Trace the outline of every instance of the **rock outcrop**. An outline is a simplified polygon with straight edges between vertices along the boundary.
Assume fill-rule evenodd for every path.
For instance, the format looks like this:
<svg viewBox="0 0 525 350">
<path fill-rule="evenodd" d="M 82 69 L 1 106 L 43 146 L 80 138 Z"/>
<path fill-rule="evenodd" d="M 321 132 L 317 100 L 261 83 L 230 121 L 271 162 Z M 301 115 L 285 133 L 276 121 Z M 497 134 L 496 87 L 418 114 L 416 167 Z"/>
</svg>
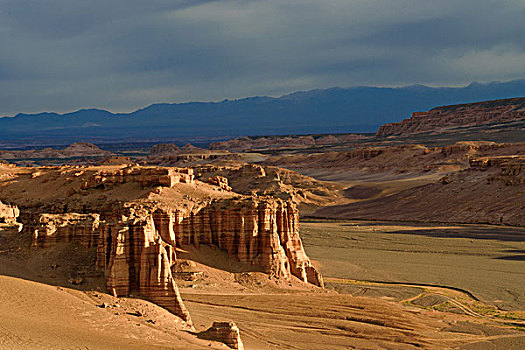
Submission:
<svg viewBox="0 0 525 350">
<path fill-rule="evenodd" d="M 483 141 L 461 141 L 453 144 L 439 147 L 427 147 L 423 145 L 412 144 L 392 146 L 372 147 L 360 147 L 346 152 L 331 152 L 315 154 L 297 154 L 286 156 L 268 158 L 263 164 L 271 165 L 295 170 L 300 173 L 313 176 L 317 178 L 332 180 L 335 174 L 352 174 L 352 181 L 362 175 L 368 176 L 372 174 L 412 174 L 447 173 L 453 171 L 463 170 L 469 168 L 469 159 L 504 155 L 523 154 L 525 150 L 525 143 L 499 143 Z M 235 190 L 234 182 L 230 179 L 230 183 Z M 197 178 L 199 173 L 196 168 Z"/>
<path fill-rule="evenodd" d="M 154 167 L 148 168 L 132 166 L 127 167 L 116 171 L 100 171 L 96 173 L 91 177 L 82 185 L 81 189 L 95 188 L 100 186 L 120 184 L 135 182 L 147 187 L 159 186 L 172 187 L 178 183 L 193 183 L 194 179 L 193 170 L 189 168 L 158 168 Z"/>
<path fill-rule="evenodd" d="M 213 165 L 193 166 L 196 178 L 202 181 L 209 182 L 217 185 L 217 178 L 223 178 L 227 180 L 227 185 L 235 192 L 251 196 L 270 196 L 291 201 L 299 207 L 302 213 L 307 215 L 316 207 L 327 204 L 335 204 L 342 200 L 342 196 L 340 192 L 344 187 L 337 184 L 323 182 L 307 176 L 302 175 L 290 170 L 269 166 L 264 166 L 256 164 L 242 164 L 238 165 L 224 165 L 226 166 Z"/>
<path fill-rule="evenodd" d="M 20 204 L 25 232 L 32 236 L 33 249 L 51 249 L 59 243 L 74 242 L 96 253 L 96 266 L 104 273 L 107 290 L 117 296 L 139 295 L 165 308 L 191 325 L 191 320 L 180 296 L 171 271 L 177 261 L 176 249 L 191 246 L 209 245 L 217 247 L 234 256 L 241 262 L 250 264 L 276 278 L 287 279 L 296 276 L 303 281 L 322 287 L 324 282 L 305 254 L 299 235 L 298 211 L 293 203 L 271 197 L 253 197 L 240 195 L 229 191 L 217 191 L 216 186 L 193 180 L 193 169 L 128 166 L 124 167 L 84 168 L 76 167 L 41 168 L 37 171 L 23 170 L 18 175 L 16 167 L 11 177 L 0 183 L 1 194 L 13 194 L 10 199 L 13 203 Z M 0 219 L 15 221 L 19 211 L 15 206 L 0 205 Z M 18 188 L 27 188 L 31 186 L 43 191 L 39 201 L 34 201 L 34 196 L 16 192 Z M 63 191 L 72 195 L 62 196 Z"/>
<path fill-rule="evenodd" d="M 207 164 L 211 162 L 234 162 L 243 160 L 239 154 L 233 154 L 226 151 L 222 151 L 214 152 L 205 150 L 206 152 L 201 153 L 197 152 L 189 153 L 183 152 L 155 155 L 149 155 L 146 159 L 141 161 L 140 164 L 147 165 L 185 167 L 189 165 L 203 164 Z"/>
<path fill-rule="evenodd" d="M 199 337 L 205 339 L 219 341 L 224 343 L 233 349 L 244 350 L 243 343 L 241 339 L 239 329 L 234 322 L 214 322 L 211 327 L 207 330 L 203 332 L 199 333 Z"/>
<path fill-rule="evenodd" d="M 47 214 L 39 214 L 36 225 L 33 226 L 33 237 L 32 246 L 40 248 L 52 248 L 59 242 L 77 242 L 86 248 L 92 248 L 97 246 L 99 236 L 98 231 L 100 224 L 100 215 L 96 214 L 80 214 L 76 213 L 58 214 Z"/>
<path fill-rule="evenodd" d="M 398 136 L 405 136 L 413 134 L 435 132 L 440 132 L 450 129 L 461 127 L 474 126 L 478 126 L 482 124 L 489 124 L 511 122 L 525 119 L 525 98 L 514 98 L 508 99 L 440 107 L 435 108 L 427 112 L 414 112 L 410 118 L 406 119 L 401 122 L 391 123 L 380 126 L 376 134 L 377 137 Z"/>
<path fill-rule="evenodd" d="M 58 214 L 40 214 L 37 225 L 33 227 L 33 246 L 39 248 L 51 248 L 58 242 L 78 242 L 87 249 L 95 248 L 97 253 L 96 265 L 105 272 L 107 290 L 116 296 L 126 296 L 137 294 L 163 307 L 191 324 L 190 316 L 183 303 L 171 273 L 171 268 L 176 258 L 175 252 L 173 247 L 163 242 L 155 228 L 153 218 L 146 213 L 130 208 L 123 208 L 110 213 L 104 213 L 104 219 L 101 223 L 99 214 L 80 214 L 76 213 Z"/>
<path fill-rule="evenodd" d="M 99 147 L 93 144 L 85 142 L 77 142 L 79 143 L 74 143 L 59 152 L 66 157 L 79 157 L 83 156 L 88 157 L 94 157 L 107 156 L 111 154 L 111 152 L 100 149 Z"/>
<path fill-rule="evenodd" d="M 15 224 L 20 213 L 19 209 L 15 206 L 8 205 L 4 204 L 0 201 L 0 223 L 13 224 Z"/>
<path fill-rule="evenodd" d="M 181 211 L 167 211 L 163 209 L 157 209 L 153 215 L 155 225 L 163 240 L 173 246 L 180 247 L 187 245 L 193 245 L 197 247 L 202 244 L 216 246 L 237 257 L 239 261 L 262 267 L 263 271 L 277 277 L 286 279 L 295 276 L 308 283 L 323 287 L 323 280 L 321 276 L 312 265 L 303 248 L 299 233 L 299 220 L 297 208 L 290 202 L 272 198 L 260 198 L 256 200 L 250 198 L 242 200 L 232 200 L 215 202 L 197 212 L 185 218 Z"/>
<path fill-rule="evenodd" d="M 131 164 L 132 162 L 130 157 L 124 156 L 108 156 L 95 163 L 94 165 L 114 165 Z"/>
<path fill-rule="evenodd" d="M 169 154 L 176 153 L 181 149 L 174 144 L 170 143 L 166 143 L 164 144 L 158 144 L 153 146 L 150 151 L 150 155 L 155 156 Z"/>
<path fill-rule="evenodd" d="M 223 190 L 230 191 L 232 190 L 228 183 L 228 179 L 224 177 L 216 175 L 217 176 L 215 176 L 208 178 L 207 182 L 209 183 L 217 186 Z"/>
</svg>

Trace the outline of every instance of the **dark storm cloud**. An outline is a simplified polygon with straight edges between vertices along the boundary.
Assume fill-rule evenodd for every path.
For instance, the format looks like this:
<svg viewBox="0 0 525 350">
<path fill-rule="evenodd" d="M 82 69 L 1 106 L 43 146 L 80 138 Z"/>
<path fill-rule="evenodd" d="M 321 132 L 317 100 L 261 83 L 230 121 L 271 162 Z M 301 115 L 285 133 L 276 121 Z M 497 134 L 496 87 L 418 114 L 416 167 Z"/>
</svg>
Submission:
<svg viewBox="0 0 525 350">
<path fill-rule="evenodd" d="M 47 110 L 63 111 L 93 106 L 125 112 L 155 102 L 219 99 L 264 94 L 276 95 L 290 91 L 333 86 L 426 84 L 437 85 L 523 78 L 525 74 L 525 0 L 351 0 L 179 1 L 151 1 L 125 0 L 103 1 L 49 0 L 0 0 L 0 115 Z"/>
</svg>

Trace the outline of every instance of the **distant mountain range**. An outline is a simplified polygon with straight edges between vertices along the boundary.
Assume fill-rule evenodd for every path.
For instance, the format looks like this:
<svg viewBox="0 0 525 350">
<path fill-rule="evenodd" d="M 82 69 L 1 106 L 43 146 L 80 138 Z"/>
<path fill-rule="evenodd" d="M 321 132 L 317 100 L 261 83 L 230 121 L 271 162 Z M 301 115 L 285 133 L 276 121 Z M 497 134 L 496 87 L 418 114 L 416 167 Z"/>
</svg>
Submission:
<svg viewBox="0 0 525 350">
<path fill-rule="evenodd" d="M 421 85 L 415 85 L 397 88 L 371 87 L 334 88 L 297 92 L 279 97 L 255 97 L 217 102 L 202 102 L 154 104 L 131 113 L 114 113 L 98 109 L 84 109 L 64 114 L 51 113 L 19 114 L 13 117 L 0 118 L 0 140 L 38 140 L 91 141 L 177 139 L 200 137 L 230 137 L 260 135 L 376 132 L 380 125 L 409 117 L 413 111 L 425 111 L 437 106 L 525 96 L 525 79 L 506 82 L 496 82 L 485 84 L 473 83 L 465 87 L 446 87 L 434 88 Z"/>
</svg>

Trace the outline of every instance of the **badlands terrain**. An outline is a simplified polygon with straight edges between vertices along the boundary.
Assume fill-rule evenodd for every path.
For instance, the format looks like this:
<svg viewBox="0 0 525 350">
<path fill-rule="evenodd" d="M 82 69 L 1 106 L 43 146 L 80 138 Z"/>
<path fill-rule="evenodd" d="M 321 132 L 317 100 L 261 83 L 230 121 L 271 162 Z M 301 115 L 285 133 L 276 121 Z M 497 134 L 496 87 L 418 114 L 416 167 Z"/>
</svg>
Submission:
<svg viewBox="0 0 525 350">
<path fill-rule="evenodd" d="M 245 138 L 212 143 L 207 150 L 189 145 L 160 144 L 123 151 L 85 143 L 46 149 L 12 149 L 0 151 L 0 333 L 0 349 L 54 349 L 77 348 L 100 349 L 196 349 L 200 348 L 291 349 L 448 349 L 520 349 L 525 347 L 525 257 L 525 140 L 523 98 L 475 104 L 437 108 L 394 125 L 381 127 L 377 134 L 315 135 Z"/>
</svg>

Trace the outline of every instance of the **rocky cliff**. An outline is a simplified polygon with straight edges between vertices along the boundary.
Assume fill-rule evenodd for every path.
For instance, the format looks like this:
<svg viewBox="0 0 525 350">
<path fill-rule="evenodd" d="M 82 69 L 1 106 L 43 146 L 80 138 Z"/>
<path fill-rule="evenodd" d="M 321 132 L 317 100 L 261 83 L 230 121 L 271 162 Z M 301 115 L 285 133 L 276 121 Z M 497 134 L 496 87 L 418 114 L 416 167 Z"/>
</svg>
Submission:
<svg viewBox="0 0 525 350">
<path fill-rule="evenodd" d="M 161 155 L 177 153 L 177 152 L 181 149 L 174 144 L 170 143 L 164 143 L 162 144 L 158 144 L 153 146 L 150 151 L 150 155 Z"/>
<path fill-rule="evenodd" d="M 220 190 L 215 186 L 194 180 L 192 169 L 129 166 L 94 168 L 67 167 L 32 169 L 11 168 L 10 176 L 0 178 L 0 193 L 2 199 L 8 198 L 22 210 L 19 220 L 24 223 L 24 232 L 32 237 L 32 246 L 36 249 L 51 249 L 59 243 L 73 242 L 96 252 L 96 265 L 104 274 L 108 291 L 118 296 L 139 295 L 165 308 L 191 324 L 190 317 L 183 303 L 172 275 L 172 269 L 177 259 L 176 249 L 192 246 L 208 245 L 220 248 L 240 261 L 251 265 L 278 278 L 287 279 L 295 276 L 303 281 L 323 287 L 323 281 L 305 253 L 299 235 L 298 211 L 293 203 L 271 197 L 253 197 Z M 15 221 L 19 210 L 14 206 L 0 205 L 0 217 Z M 34 193 L 19 192 L 21 188 L 34 189 Z"/>
<path fill-rule="evenodd" d="M 261 164 L 270 165 L 291 169 L 303 174 L 310 175 L 318 178 L 331 180 L 338 179 L 337 174 L 345 175 L 350 174 L 353 181 L 364 173 L 364 177 L 374 174 L 411 174 L 447 173 L 469 168 L 469 159 L 518 154 L 525 153 L 525 143 L 500 143 L 481 141 L 461 141 L 450 145 L 438 147 L 427 147 L 423 145 L 412 144 L 392 146 L 372 147 L 361 147 L 345 152 L 331 152 L 312 154 L 297 154 L 271 157 Z"/>
<path fill-rule="evenodd" d="M 258 199 L 248 198 L 214 202 L 197 212 L 185 217 L 181 211 L 168 211 L 164 209 L 157 209 L 153 214 L 154 222 L 163 240 L 175 247 L 182 247 L 186 245 L 193 245 L 197 247 L 202 244 L 216 246 L 232 255 L 236 256 L 240 262 L 262 267 L 263 271 L 277 277 L 287 279 L 294 275 L 305 282 L 323 287 L 323 279 L 311 264 L 309 259 L 305 254 L 299 234 L 299 222 L 298 211 L 293 203 L 268 197 Z"/>
<path fill-rule="evenodd" d="M 451 129 L 460 127 L 477 126 L 483 124 L 489 124 L 511 122 L 525 119 L 525 98 L 514 98 L 508 99 L 440 107 L 435 108 L 427 112 L 414 112 L 411 117 L 400 122 L 385 124 L 380 127 L 376 134 L 377 137 L 398 136 L 406 136 L 411 134 L 435 132 L 442 132 Z"/>
<path fill-rule="evenodd" d="M 188 168 L 157 168 L 153 167 L 147 168 L 129 166 L 125 168 L 117 170 L 104 171 L 102 170 L 95 173 L 84 182 L 81 187 L 82 190 L 103 186 L 128 183 L 138 183 L 144 187 L 162 186 L 171 188 L 178 183 L 193 183 L 194 179 L 193 170 Z"/>
<path fill-rule="evenodd" d="M 176 258 L 174 247 L 164 242 L 156 230 L 152 216 L 146 211 L 135 208 L 121 208 L 115 207 L 110 211 L 101 211 L 103 215 L 97 214 L 87 214 L 71 213 L 55 214 L 45 213 L 32 216 L 33 220 L 28 220 L 26 226 L 26 232 L 33 235 L 32 247 L 49 249 L 54 247 L 58 242 L 65 243 L 75 242 L 80 244 L 86 249 L 96 249 L 96 265 L 104 272 L 107 290 L 115 296 L 122 296 L 139 295 L 163 307 L 191 324 L 190 316 L 183 303 L 171 273 L 171 268 Z"/>
</svg>

